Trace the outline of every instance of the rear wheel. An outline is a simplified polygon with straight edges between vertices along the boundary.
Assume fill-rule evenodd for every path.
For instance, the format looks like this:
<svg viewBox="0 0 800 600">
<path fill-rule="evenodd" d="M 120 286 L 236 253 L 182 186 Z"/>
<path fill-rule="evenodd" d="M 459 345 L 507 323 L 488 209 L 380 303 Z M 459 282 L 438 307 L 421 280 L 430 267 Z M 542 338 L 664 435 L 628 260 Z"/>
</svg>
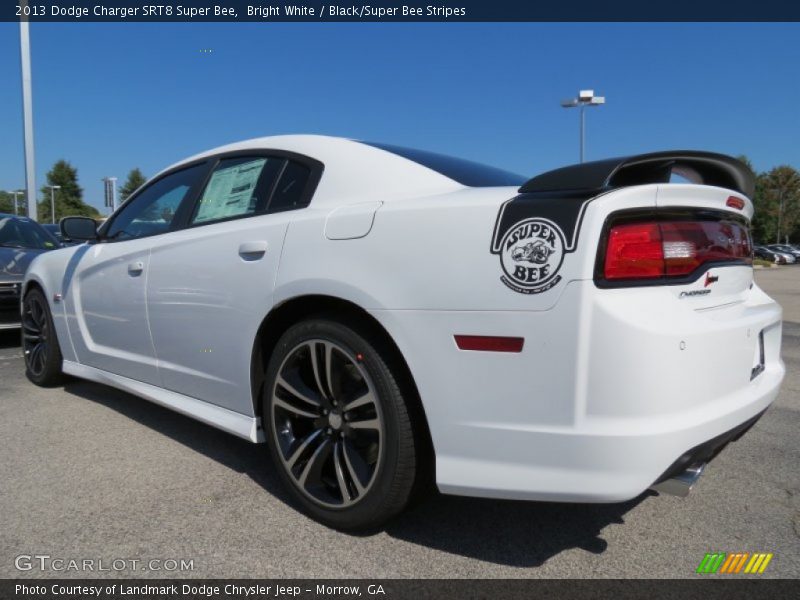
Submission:
<svg viewBox="0 0 800 600">
<path fill-rule="evenodd" d="M 320 522 L 339 529 L 363 529 L 377 526 L 403 509 L 408 502 L 415 480 L 419 453 L 406 403 L 394 374 L 368 336 L 342 324 L 326 319 L 314 319 L 294 325 L 279 340 L 268 365 L 262 413 L 271 454 L 282 478 L 305 511 Z"/>
<path fill-rule="evenodd" d="M 62 358 L 49 306 L 41 289 L 35 288 L 27 293 L 23 301 L 22 312 L 22 339 L 27 377 L 34 383 L 40 386 L 52 386 L 60 384 L 63 378 L 62 369 Z"/>
</svg>

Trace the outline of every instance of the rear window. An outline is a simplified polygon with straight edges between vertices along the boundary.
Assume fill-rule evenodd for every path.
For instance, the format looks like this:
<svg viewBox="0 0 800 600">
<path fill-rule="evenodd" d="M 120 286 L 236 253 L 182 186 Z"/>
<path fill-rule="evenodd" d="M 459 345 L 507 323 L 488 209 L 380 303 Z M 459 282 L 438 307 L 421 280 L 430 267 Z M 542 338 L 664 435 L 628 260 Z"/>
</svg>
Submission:
<svg viewBox="0 0 800 600">
<path fill-rule="evenodd" d="M 473 187 L 520 186 L 528 179 L 518 174 L 475 162 L 436 153 L 384 144 L 368 142 L 362 142 L 367 145 L 387 151 L 417 163 L 435 171 L 463 185 Z"/>
</svg>

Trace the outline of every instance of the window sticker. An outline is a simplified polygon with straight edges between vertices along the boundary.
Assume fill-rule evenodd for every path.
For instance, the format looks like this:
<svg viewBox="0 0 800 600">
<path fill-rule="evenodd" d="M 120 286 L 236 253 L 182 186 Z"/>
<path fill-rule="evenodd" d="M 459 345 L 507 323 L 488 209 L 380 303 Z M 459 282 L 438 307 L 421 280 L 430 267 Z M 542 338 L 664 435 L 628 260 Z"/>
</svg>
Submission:
<svg viewBox="0 0 800 600">
<path fill-rule="evenodd" d="M 232 166 L 217 169 L 213 174 L 201 198 L 197 214 L 192 222 L 197 223 L 254 213 L 256 206 L 257 199 L 254 195 L 256 185 L 267 159 L 261 158 Z"/>
</svg>

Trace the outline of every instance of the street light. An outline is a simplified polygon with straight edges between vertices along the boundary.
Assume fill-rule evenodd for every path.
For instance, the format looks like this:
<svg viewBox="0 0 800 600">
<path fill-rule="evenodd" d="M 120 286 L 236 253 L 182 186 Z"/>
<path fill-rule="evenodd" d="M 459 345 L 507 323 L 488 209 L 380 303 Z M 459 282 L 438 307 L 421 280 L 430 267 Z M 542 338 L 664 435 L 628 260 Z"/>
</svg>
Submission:
<svg viewBox="0 0 800 600">
<path fill-rule="evenodd" d="M 14 214 L 18 216 L 18 205 L 17 196 L 20 194 L 25 193 L 23 192 L 18 190 L 14 190 L 12 191 L 8 191 L 5 193 L 12 194 L 14 198 Z"/>
<path fill-rule="evenodd" d="M 55 218 L 55 214 L 54 191 L 57 189 L 61 189 L 61 185 L 47 185 L 51 190 L 51 223 L 54 224 L 56 223 Z"/>
<path fill-rule="evenodd" d="M 599 106 L 605 103 L 605 96 L 594 96 L 594 90 L 580 90 L 578 97 L 561 101 L 562 108 L 569 108 L 580 107 L 580 163 L 584 162 L 585 134 L 585 107 Z"/>
</svg>

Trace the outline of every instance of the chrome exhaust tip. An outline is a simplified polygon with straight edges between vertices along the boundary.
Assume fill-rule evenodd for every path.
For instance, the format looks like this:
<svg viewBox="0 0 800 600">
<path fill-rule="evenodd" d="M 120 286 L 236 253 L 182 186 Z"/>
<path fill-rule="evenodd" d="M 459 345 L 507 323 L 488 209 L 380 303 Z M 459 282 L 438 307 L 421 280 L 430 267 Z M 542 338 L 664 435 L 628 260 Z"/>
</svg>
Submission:
<svg viewBox="0 0 800 600">
<path fill-rule="evenodd" d="M 707 463 L 697 463 L 690 466 L 685 470 L 676 476 L 653 485 L 650 489 L 666 494 L 682 497 L 686 497 L 702 474 L 705 468 Z"/>
</svg>

